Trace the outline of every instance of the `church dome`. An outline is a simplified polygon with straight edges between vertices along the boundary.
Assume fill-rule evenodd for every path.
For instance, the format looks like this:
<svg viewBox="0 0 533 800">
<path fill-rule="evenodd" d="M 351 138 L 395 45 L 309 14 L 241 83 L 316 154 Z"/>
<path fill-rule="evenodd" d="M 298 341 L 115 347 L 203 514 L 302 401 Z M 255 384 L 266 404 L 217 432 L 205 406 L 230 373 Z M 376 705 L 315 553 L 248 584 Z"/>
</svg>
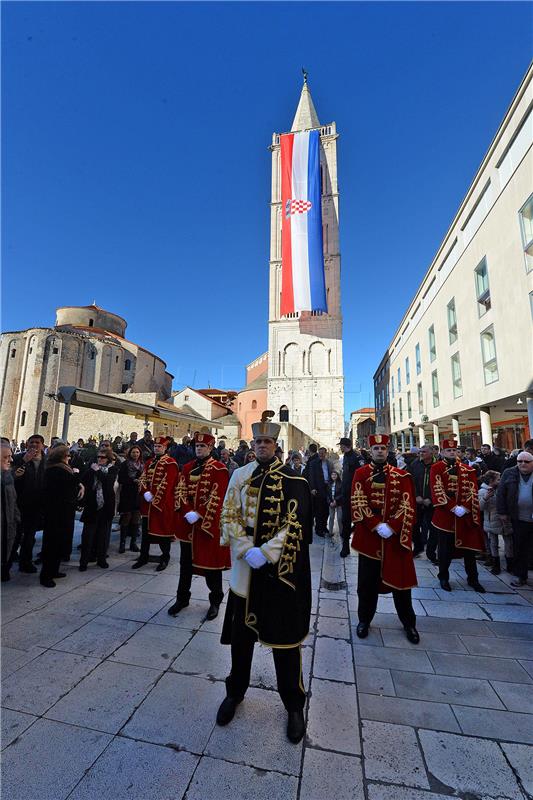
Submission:
<svg viewBox="0 0 533 800">
<path fill-rule="evenodd" d="M 118 315 L 103 309 L 94 304 L 86 306 L 78 307 L 61 307 L 56 310 L 56 327 L 67 326 L 85 328 L 93 328 L 98 329 L 124 337 L 127 324 L 125 320 Z"/>
</svg>

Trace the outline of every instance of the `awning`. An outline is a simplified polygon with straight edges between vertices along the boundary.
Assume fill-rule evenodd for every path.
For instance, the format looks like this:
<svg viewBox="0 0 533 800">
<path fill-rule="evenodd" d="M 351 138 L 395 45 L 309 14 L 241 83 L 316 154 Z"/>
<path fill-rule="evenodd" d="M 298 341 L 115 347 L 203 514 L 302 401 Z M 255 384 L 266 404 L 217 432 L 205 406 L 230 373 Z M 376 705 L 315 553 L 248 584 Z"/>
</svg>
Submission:
<svg viewBox="0 0 533 800">
<path fill-rule="evenodd" d="M 193 430 L 201 426 L 220 429 L 224 427 L 223 422 L 216 420 L 209 420 L 195 414 L 191 414 L 161 406 L 141 403 L 136 401 L 71 386 L 61 386 L 57 392 L 57 398 L 59 402 L 63 402 L 67 406 L 77 406 L 91 409 L 123 414 L 147 421 L 178 422 L 190 424 Z M 66 439 L 68 431 L 68 416 L 66 415 L 62 438 Z"/>
</svg>

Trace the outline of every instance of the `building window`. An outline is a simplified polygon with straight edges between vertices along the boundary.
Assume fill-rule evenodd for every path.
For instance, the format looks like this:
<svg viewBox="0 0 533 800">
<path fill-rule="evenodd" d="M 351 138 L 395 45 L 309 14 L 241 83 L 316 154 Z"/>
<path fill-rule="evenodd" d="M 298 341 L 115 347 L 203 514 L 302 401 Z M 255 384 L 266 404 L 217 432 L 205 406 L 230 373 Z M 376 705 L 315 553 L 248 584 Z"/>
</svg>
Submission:
<svg viewBox="0 0 533 800">
<path fill-rule="evenodd" d="M 406 384 L 409 385 L 410 383 L 410 368 L 409 357 L 406 357 L 405 362 L 405 366 Z"/>
<path fill-rule="evenodd" d="M 432 324 L 428 330 L 429 348 L 430 362 L 433 362 L 436 358 L 436 344 L 434 326 Z"/>
<path fill-rule="evenodd" d="M 186 402 L 189 401 L 190 397 L 189 395 L 185 395 L 184 397 L 184 401 Z"/>
<path fill-rule="evenodd" d="M 92 348 L 89 352 L 89 358 L 90 360 L 94 360 L 95 358 L 95 350 L 93 349 Z"/>
<path fill-rule="evenodd" d="M 394 425 L 396 425 L 396 416 L 395 405 L 393 402 L 392 407 L 393 426 Z"/>
<path fill-rule="evenodd" d="M 452 379 L 453 387 L 453 397 L 456 399 L 462 396 L 463 392 L 461 370 L 459 353 L 455 353 L 451 358 Z"/>
<path fill-rule="evenodd" d="M 529 272 L 533 269 L 533 194 L 519 211 L 522 238 L 526 267 L 526 271 Z"/>
<path fill-rule="evenodd" d="M 283 404 L 280 408 L 279 415 L 280 422 L 289 422 L 289 411 L 287 406 Z"/>
<path fill-rule="evenodd" d="M 400 397 L 398 402 L 399 408 L 399 420 L 401 424 L 403 421 L 403 407 L 402 400 Z"/>
<path fill-rule="evenodd" d="M 478 314 L 481 318 L 491 307 L 491 303 L 487 263 L 484 257 L 475 270 L 475 282 L 478 307 Z"/>
<path fill-rule="evenodd" d="M 457 320 L 455 304 L 455 300 L 453 297 L 452 300 L 448 303 L 447 308 L 447 316 L 449 336 L 449 343 L 451 344 L 455 342 L 458 338 L 457 327 Z"/>
<path fill-rule="evenodd" d="M 121 392 L 123 393 L 127 392 L 128 388 L 128 384 L 122 384 L 122 387 Z"/>
<path fill-rule="evenodd" d="M 90 318 L 89 321 L 89 327 L 93 327 L 94 325 L 94 319 Z"/>
<path fill-rule="evenodd" d="M 484 375 L 484 380 L 486 385 L 493 383 L 499 379 L 494 332 L 493 326 L 491 326 L 481 333 L 481 345 Z"/>
<path fill-rule="evenodd" d="M 420 415 L 424 413 L 423 398 L 423 389 L 422 384 L 421 382 L 417 384 L 418 411 Z"/>
<path fill-rule="evenodd" d="M 432 372 L 432 391 L 433 407 L 436 408 L 439 406 L 440 401 L 439 396 L 439 392 L 438 377 L 437 370 Z"/>
<path fill-rule="evenodd" d="M 15 358 L 16 356 L 16 350 L 17 349 L 13 348 L 10 354 L 11 358 Z"/>
<path fill-rule="evenodd" d="M 52 348 L 52 353 L 54 354 L 58 354 L 59 352 L 59 348 L 56 346 Z"/>
<path fill-rule="evenodd" d="M 415 349 L 416 372 L 418 376 L 421 372 L 421 361 L 420 346 L 417 342 Z"/>
<path fill-rule="evenodd" d="M 395 396 L 395 395 L 394 376 L 391 376 L 391 395 L 393 399 Z"/>
<path fill-rule="evenodd" d="M 397 370 L 397 375 L 398 391 L 400 394 L 401 390 L 401 371 L 399 366 Z"/>
<path fill-rule="evenodd" d="M 130 358 L 125 360 L 124 369 L 127 371 L 131 370 L 131 362 Z"/>
<path fill-rule="evenodd" d="M 408 417 L 409 419 L 413 416 L 412 415 L 411 392 L 409 390 L 407 393 L 407 411 Z"/>
<path fill-rule="evenodd" d="M 42 427 L 46 427 L 48 423 L 48 412 L 46 411 L 42 411 L 41 413 L 40 422 L 40 426 Z"/>
<path fill-rule="evenodd" d="M 24 409 L 21 414 L 21 422 L 20 424 L 22 428 L 25 424 L 26 418 L 26 412 Z"/>
<path fill-rule="evenodd" d="M 254 400 L 252 402 L 252 409 L 256 409 L 257 407 L 257 402 L 258 401 Z"/>
</svg>

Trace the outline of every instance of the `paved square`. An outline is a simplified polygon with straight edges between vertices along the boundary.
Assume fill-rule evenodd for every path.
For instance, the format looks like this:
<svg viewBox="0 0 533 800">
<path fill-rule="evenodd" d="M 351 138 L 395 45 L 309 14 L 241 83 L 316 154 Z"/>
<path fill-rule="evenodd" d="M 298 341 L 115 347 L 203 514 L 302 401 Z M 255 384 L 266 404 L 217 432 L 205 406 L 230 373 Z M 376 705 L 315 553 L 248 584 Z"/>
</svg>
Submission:
<svg viewBox="0 0 533 800">
<path fill-rule="evenodd" d="M 461 564 L 453 563 L 453 595 L 439 591 L 434 567 L 423 558 L 415 560 L 420 587 L 413 593 L 421 640 L 417 647 L 407 642 L 389 596 L 382 597 L 368 639 L 357 640 L 356 554 L 342 562 L 335 544 L 327 540 L 312 544 L 313 628 L 302 652 L 303 678 L 308 694 L 306 741 L 294 747 L 285 737 L 286 715 L 277 692 L 271 650 L 256 646 L 249 693 L 227 729 L 215 725 L 216 709 L 225 695 L 224 679 L 229 670 L 230 651 L 219 642 L 224 606 L 216 621 L 202 622 L 209 603 L 204 580 L 194 578 L 191 605 L 174 619 L 166 614 L 178 584 L 177 548 L 166 573 L 156 574 L 151 566 L 131 573 L 132 554 L 118 555 L 114 536 L 107 573 L 92 567 L 80 574 L 74 561 L 66 566 L 67 576 L 54 591 L 39 587 L 36 576 L 14 574 L 2 592 L 2 794 L 3 800 L 203 800 L 360 800 L 440 800 L 449 796 L 472 800 L 523 800 L 533 793 L 533 591 L 512 592 L 506 573 L 497 578 L 480 568 L 480 577 L 488 591 L 484 596 L 469 589 Z M 346 585 L 338 591 L 322 588 L 322 579 Z"/>
</svg>

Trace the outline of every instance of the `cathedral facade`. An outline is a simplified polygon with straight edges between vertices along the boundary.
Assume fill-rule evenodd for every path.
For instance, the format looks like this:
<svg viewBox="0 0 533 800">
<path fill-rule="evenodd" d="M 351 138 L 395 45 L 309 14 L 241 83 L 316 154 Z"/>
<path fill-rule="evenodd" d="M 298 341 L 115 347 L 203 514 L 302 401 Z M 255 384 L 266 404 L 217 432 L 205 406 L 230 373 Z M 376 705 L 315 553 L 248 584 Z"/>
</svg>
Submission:
<svg viewBox="0 0 533 800">
<path fill-rule="evenodd" d="M 268 371 L 268 407 L 275 411 L 277 420 L 290 423 L 310 438 L 329 448 L 333 448 L 344 434 L 344 392 L 340 274 L 339 221 L 339 198 L 337 182 L 337 134 L 335 122 L 321 126 L 308 87 L 305 81 L 291 130 L 293 132 L 318 129 L 320 133 L 320 158 L 323 244 L 327 305 L 328 312 L 304 311 L 281 315 L 280 310 L 282 266 L 282 218 L 280 134 L 274 133 L 271 146 L 272 162 Z"/>
</svg>

